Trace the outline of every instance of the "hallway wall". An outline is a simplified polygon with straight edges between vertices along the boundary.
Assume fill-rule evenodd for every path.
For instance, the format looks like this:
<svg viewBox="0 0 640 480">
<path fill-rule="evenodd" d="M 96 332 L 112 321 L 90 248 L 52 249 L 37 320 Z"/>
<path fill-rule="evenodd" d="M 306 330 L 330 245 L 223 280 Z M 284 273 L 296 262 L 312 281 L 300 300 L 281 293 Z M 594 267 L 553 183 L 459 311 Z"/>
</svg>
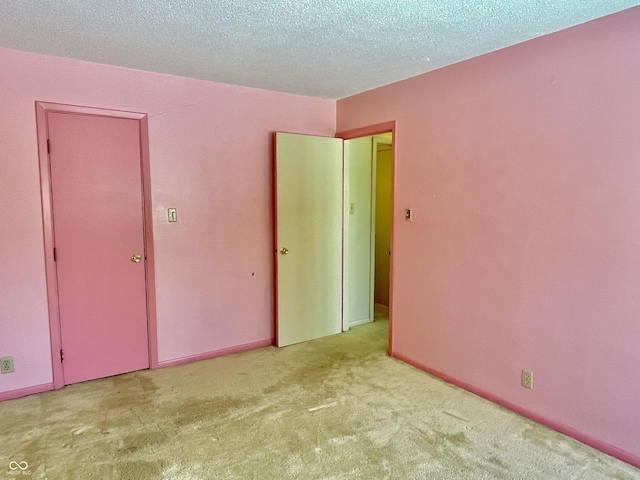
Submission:
<svg viewBox="0 0 640 480">
<path fill-rule="evenodd" d="M 378 144 L 377 149 L 375 229 L 375 269 L 374 302 L 389 307 L 390 269 L 390 255 L 391 213 L 393 162 L 391 145 Z"/>
</svg>

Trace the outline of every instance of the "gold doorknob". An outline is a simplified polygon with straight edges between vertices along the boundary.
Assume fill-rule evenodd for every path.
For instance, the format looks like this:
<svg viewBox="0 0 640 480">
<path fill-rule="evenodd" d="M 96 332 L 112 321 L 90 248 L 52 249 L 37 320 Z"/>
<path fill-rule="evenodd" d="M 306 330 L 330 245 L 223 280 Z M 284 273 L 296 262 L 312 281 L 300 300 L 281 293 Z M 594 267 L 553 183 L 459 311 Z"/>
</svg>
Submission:
<svg viewBox="0 0 640 480">
<path fill-rule="evenodd" d="M 141 255 L 139 254 L 135 254 L 131 257 L 131 261 L 135 263 L 139 263 L 141 260 Z"/>
<path fill-rule="evenodd" d="M 279 253 L 283 255 L 288 254 L 289 252 L 287 248 L 283 247 L 282 246 L 279 250 Z"/>
</svg>

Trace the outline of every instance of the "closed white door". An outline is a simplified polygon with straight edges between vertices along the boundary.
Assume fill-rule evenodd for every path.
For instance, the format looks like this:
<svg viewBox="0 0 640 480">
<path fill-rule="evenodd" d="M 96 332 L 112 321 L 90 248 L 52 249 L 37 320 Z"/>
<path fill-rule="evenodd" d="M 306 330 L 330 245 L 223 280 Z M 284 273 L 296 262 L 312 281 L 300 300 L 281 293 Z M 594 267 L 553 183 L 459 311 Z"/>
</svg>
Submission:
<svg viewBox="0 0 640 480">
<path fill-rule="evenodd" d="M 343 198 L 343 143 L 341 139 L 282 133 L 276 133 L 275 147 L 276 229 L 276 293 L 277 345 L 281 347 L 339 333 L 342 329 L 342 292 L 343 218 L 342 214 Z"/>
</svg>

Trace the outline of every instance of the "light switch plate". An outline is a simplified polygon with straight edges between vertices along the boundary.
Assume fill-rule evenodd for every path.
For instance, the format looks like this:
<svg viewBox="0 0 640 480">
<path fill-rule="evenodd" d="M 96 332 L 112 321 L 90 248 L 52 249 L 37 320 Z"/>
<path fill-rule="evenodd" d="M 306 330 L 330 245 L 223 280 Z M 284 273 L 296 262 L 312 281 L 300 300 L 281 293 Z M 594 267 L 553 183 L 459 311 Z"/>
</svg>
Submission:
<svg viewBox="0 0 640 480">
<path fill-rule="evenodd" d="M 177 209 L 175 208 L 169 208 L 168 211 L 168 221 L 171 222 L 177 222 Z"/>
<path fill-rule="evenodd" d="M 412 219 L 412 210 L 411 208 L 407 208 L 406 210 L 405 208 L 405 220 L 411 221 Z"/>
<path fill-rule="evenodd" d="M 355 212 L 355 203 L 349 203 L 349 214 L 354 214 Z"/>
</svg>

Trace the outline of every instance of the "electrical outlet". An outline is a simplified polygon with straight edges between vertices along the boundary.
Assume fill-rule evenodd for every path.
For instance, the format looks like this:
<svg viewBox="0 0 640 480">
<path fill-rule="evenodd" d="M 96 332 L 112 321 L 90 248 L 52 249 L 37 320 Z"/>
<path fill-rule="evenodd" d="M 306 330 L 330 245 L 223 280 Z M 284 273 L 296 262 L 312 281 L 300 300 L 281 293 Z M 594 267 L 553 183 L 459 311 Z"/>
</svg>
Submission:
<svg viewBox="0 0 640 480">
<path fill-rule="evenodd" d="M 521 377 L 521 382 L 522 386 L 526 388 L 531 389 L 533 388 L 533 372 L 525 370 L 522 370 Z"/>
<path fill-rule="evenodd" d="M 2 357 L 4 358 L 0 358 L 0 373 L 4 374 L 11 373 L 14 371 L 13 361 L 13 357 Z"/>
</svg>

